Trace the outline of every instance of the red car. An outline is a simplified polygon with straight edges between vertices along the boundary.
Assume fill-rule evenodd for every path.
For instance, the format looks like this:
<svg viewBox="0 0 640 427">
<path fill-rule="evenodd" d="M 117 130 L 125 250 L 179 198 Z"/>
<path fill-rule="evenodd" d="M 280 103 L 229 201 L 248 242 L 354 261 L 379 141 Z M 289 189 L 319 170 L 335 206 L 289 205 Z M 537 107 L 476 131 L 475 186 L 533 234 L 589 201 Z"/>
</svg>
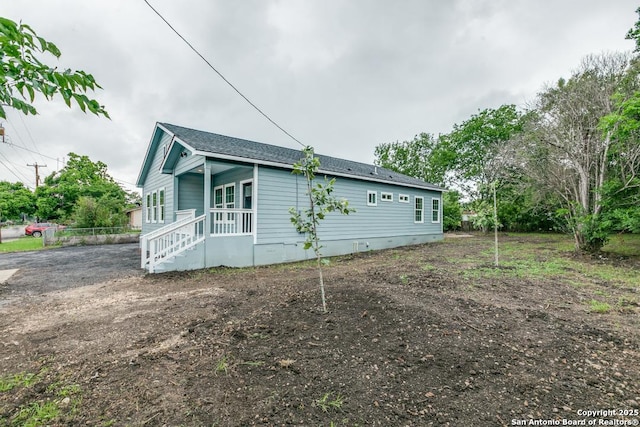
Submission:
<svg viewBox="0 0 640 427">
<path fill-rule="evenodd" d="M 52 223 L 35 223 L 28 225 L 25 229 L 25 235 L 36 237 L 41 237 L 43 232 L 45 229 L 54 228 L 58 229 L 62 228 L 56 224 Z"/>
</svg>

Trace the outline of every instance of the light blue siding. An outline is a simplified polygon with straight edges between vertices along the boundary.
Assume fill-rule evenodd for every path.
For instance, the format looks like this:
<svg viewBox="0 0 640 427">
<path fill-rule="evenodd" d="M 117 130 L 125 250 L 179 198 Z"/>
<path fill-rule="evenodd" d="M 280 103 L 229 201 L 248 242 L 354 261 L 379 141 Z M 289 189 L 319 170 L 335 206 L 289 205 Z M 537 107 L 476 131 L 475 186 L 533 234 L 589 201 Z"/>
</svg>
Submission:
<svg viewBox="0 0 640 427">
<path fill-rule="evenodd" d="M 171 140 L 170 136 L 159 130 L 158 134 L 152 143 L 155 145 L 155 152 L 153 145 L 150 154 L 152 157 L 151 165 L 142 189 L 143 205 L 143 211 L 142 234 L 148 233 L 173 221 L 174 200 L 173 175 L 161 174 L 159 170 L 164 158 L 164 153 L 163 146 L 169 144 Z M 147 221 L 147 204 L 146 195 L 164 188 L 165 192 L 165 223 L 157 222 Z"/>
<path fill-rule="evenodd" d="M 178 210 L 196 209 L 196 216 L 204 215 L 204 174 L 190 173 L 178 177 Z"/>
<path fill-rule="evenodd" d="M 346 216 L 335 213 L 329 214 L 321 223 L 319 231 L 323 240 L 351 240 L 397 236 L 442 234 L 441 222 L 431 223 L 431 198 L 441 199 L 440 192 L 337 177 L 334 189 L 334 196 L 348 199 L 350 206 L 357 211 Z M 290 222 L 289 208 L 306 209 L 309 205 L 305 178 L 280 169 L 260 167 L 258 177 L 258 244 L 283 243 L 290 243 L 304 240 L 304 236 L 297 233 Z M 415 223 L 415 196 L 424 197 L 423 223 Z M 367 191 L 375 191 L 377 195 L 377 206 L 367 206 Z M 388 202 L 381 199 L 381 192 L 393 193 L 393 201 Z M 399 194 L 409 195 L 409 203 L 399 202 Z M 317 177 L 318 181 L 322 181 L 324 177 Z"/>
</svg>

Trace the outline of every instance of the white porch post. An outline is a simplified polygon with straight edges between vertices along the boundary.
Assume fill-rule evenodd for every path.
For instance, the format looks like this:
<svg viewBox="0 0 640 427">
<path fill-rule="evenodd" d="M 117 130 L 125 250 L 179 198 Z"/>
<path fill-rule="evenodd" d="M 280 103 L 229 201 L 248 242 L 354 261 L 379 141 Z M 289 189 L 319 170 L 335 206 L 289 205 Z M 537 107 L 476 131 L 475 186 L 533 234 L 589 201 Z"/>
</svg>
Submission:
<svg viewBox="0 0 640 427">
<path fill-rule="evenodd" d="M 257 219 L 258 215 L 258 165 L 254 163 L 253 174 L 253 183 L 252 188 L 253 186 L 252 203 L 252 225 L 253 241 L 254 245 L 257 244 L 257 227 L 258 223 Z"/>
<path fill-rule="evenodd" d="M 204 231 L 206 237 L 209 237 L 211 233 L 211 182 L 212 178 L 211 173 L 211 166 L 208 160 L 205 158 L 204 169 L 204 198 L 204 212 L 206 216 Z M 206 249 L 206 243 L 205 246 Z"/>
<path fill-rule="evenodd" d="M 179 209 L 179 177 L 175 175 L 175 169 L 173 174 L 173 193 L 172 208 L 172 212 L 170 212 L 171 217 L 169 222 L 177 221 L 176 213 Z M 165 212 L 165 216 L 168 214 Z"/>
</svg>

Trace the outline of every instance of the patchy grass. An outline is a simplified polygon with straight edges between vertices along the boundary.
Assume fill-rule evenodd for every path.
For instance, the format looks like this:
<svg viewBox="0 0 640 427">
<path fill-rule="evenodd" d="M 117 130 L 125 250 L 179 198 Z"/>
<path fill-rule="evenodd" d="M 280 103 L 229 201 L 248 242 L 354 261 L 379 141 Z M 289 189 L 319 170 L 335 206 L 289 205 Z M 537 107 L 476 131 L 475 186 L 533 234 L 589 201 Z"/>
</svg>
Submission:
<svg viewBox="0 0 640 427">
<path fill-rule="evenodd" d="M 492 242 L 487 239 L 477 257 L 468 257 L 461 258 L 452 256 L 447 258 L 448 262 L 459 267 L 466 279 L 496 279 L 500 278 L 541 279 L 555 280 L 569 283 L 577 287 L 606 285 L 621 288 L 634 288 L 638 286 L 638 269 L 632 267 L 640 257 L 640 235 L 617 235 L 612 237 L 603 254 L 592 257 L 585 255 L 576 255 L 573 249 L 573 243 L 570 236 L 562 235 L 525 235 L 509 234 L 508 241 L 499 241 L 499 268 L 493 267 L 494 255 Z M 626 259 L 635 260 L 627 266 Z"/>
<path fill-rule="evenodd" d="M 43 242 L 41 238 L 35 238 L 30 236 L 26 236 L 18 239 L 7 242 L 0 243 L 0 253 L 18 252 L 40 250 L 45 249 Z"/>
<path fill-rule="evenodd" d="M 603 253 L 611 254 L 616 256 L 633 257 L 640 256 L 640 234 L 617 234 L 610 237 L 610 239 L 603 249 Z"/>
<path fill-rule="evenodd" d="M 611 307 L 608 303 L 599 301 L 594 299 L 589 302 L 590 310 L 591 312 L 603 314 L 607 313 L 611 311 Z"/>
<path fill-rule="evenodd" d="M 43 368 L 37 373 L 22 372 L 0 378 L 0 398 L 9 395 L 21 396 L 22 403 L 18 406 L 0 408 L 0 426 L 13 426 L 36 427 L 46 425 L 66 425 L 73 424 L 74 417 L 78 414 L 81 401 L 81 390 L 78 384 L 69 384 L 63 381 L 55 381 L 45 386 L 44 385 L 48 379 L 48 368 Z"/>
</svg>

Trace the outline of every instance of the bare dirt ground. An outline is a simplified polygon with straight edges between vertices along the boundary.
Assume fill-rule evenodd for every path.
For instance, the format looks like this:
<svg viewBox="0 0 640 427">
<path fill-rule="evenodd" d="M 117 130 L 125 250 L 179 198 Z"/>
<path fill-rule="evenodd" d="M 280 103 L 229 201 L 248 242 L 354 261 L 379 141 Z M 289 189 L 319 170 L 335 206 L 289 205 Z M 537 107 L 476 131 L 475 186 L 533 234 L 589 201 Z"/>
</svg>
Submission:
<svg viewBox="0 0 640 427">
<path fill-rule="evenodd" d="M 521 419 L 566 420 L 597 419 L 580 414 L 587 410 L 630 410 L 631 416 L 617 414 L 599 418 L 632 420 L 640 407 L 640 323 L 637 299 L 627 297 L 640 292 L 638 285 L 624 288 L 600 278 L 583 286 L 541 276 L 537 279 L 470 273 L 490 262 L 489 239 L 475 236 L 426 245 L 337 258 L 325 269 L 329 314 L 321 313 L 316 271 L 309 262 L 250 269 L 226 269 L 118 278 L 92 285 L 47 293 L 46 298 L 25 296 L 0 307 L 0 378 L 22 372 L 38 373 L 40 381 L 31 386 L 0 393 L 0 426 L 12 424 L 16 411 L 30 402 L 46 399 L 54 383 L 76 384 L 81 398 L 74 410 L 64 411 L 52 425 L 124 426 L 285 426 L 493 426 L 516 425 Z M 586 303 L 593 297 L 594 286 L 608 291 L 610 299 L 625 294 L 627 305 L 604 314 L 590 312 Z M 639 273 L 640 259 L 584 260 L 584 266 L 606 262 Z M 516 244 L 523 236 L 502 238 Z M 554 256 L 572 258 L 571 253 L 559 252 Z"/>
</svg>

